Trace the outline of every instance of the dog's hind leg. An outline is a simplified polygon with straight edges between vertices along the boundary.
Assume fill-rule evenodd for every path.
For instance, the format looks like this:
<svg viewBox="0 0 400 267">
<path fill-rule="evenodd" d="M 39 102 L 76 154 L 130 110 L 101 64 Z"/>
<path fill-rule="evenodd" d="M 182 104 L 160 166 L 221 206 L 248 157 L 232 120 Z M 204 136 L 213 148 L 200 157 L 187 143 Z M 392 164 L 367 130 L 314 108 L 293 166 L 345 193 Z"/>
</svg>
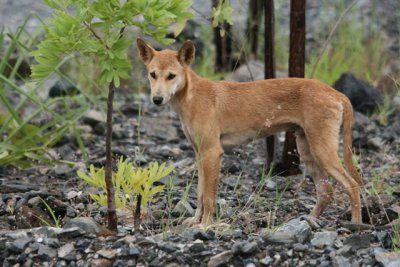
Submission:
<svg viewBox="0 0 400 267">
<path fill-rule="evenodd" d="M 337 121 L 331 120 L 319 125 L 319 129 L 308 128 L 310 129 L 305 129 L 305 135 L 309 145 L 310 152 L 317 163 L 320 169 L 325 171 L 326 173 L 335 178 L 338 182 L 342 184 L 347 191 L 350 197 L 352 208 L 352 222 L 358 224 L 362 222 L 361 213 L 360 186 L 349 174 L 342 166 L 338 153 L 338 146 L 340 123 L 340 118 Z"/>
<path fill-rule="evenodd" d="M 333 190 L 331 185 L 328 180 L 328 176 L 326 172 L 322 170 L 315 161 L 312 155 L 306 138 L 303 130 L 297 130 L 296 133 L 296 140 L 298 152 L 302 161 L 305 165 L 306 171 L 312 178 L 315 184 L 317 197 L 316 204 L 311 213 L 311 216 L 318 218 L 330 203 L 332 199 L 333 194 Z"/>
</svg>

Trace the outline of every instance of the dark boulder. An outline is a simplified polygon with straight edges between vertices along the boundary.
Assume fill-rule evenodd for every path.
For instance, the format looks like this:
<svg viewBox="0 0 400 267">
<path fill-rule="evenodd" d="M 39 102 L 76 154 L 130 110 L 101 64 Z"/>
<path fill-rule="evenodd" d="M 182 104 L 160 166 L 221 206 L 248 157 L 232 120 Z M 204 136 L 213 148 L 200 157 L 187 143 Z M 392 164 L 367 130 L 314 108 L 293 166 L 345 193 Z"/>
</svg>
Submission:
<svg viewBox="0 0 400 267">
<path fill-rule="evenodd" d="M 365 81 L 361 80 L 357 78 L 351 73 L 345 73 L 332 85 L 335 89 L 345 94 L 350 100 L 352 104 L 354 109 L 362 113 L 367 114 L 371 114 L 379 105 L 383 103 L 383 97 L 380 91 L 370 85 Z"/>
<path fill-rule="evenodd" d="M 53 86 L 50 88 L 49 95 L 50 98 L 63 97 L 67 96 L 71 96 L 76 95 L 80 93 L 76 86 L 75 86 L 66 80 L 62 79 L 62 80 L 57 81 L 57 83 Z"/>
</svg>

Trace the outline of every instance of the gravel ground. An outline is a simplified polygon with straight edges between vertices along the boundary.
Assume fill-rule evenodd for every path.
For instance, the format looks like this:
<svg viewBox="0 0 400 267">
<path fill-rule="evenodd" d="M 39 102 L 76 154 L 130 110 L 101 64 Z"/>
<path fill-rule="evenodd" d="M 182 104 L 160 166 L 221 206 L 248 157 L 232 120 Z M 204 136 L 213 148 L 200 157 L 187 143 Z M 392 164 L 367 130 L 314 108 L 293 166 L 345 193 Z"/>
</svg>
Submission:
<svg viewBox="0 0 400 267">
<path fill-rule="evenodd" d="M 113 236 L 104 228 L 106 208 L 97 206 L 89 197 L 91 189 L 76 176 L 76 169 L 87 169 L 81 162 L 74 167 L 59 164 L 53 167 L 39 166 L 23 171 L 5 167 L 1 171 L 0 226 L 0 258 L 5 266 L 23 265 L 28 266 L 152 266 L 243 266 L 381 266 L 395 266 L 400 259 L 400 254 L 393 251 L 393 243 L 397 240 L 392 226 L 399 222 L 400 179 L 399 160 L 400 153 L 399 138 L 391 142 L 384 139 L 382 132 L 388 132 L 391 126 L 383 127 L 357 112 L 354 134 L 366 139 L 366 148 L 362 150 L 361 166 L 366 184 L 363 194 L 363 218 L 365 225 L 359 226 L 350 223 L 348 198 L 341 187 L 336 185 L 335 200 L 318 220 L 307 217 L 315 202 L 314 187 L 310 179 L 299 176 L 287 177 L 271 176 L 260 190 L 260 181 L 263 177 L 264 145 L 262 140 L 235 148 L 224 157 L 218 198 L 219 218 L 209 230 L 185 228 L 181 223 L 182 219 L 192 214 L 196 204 L 196 179 L 193 153 L 184 137 L 175 114 L 170 111 L 151 106 L 144 96 L 135 99 L 118 101 L 121 113 L 115 113 L 113 154 L 128 156 L 142 165 L 154 160 L 165 161 L 176 166 L 175 173 L 161 182 L 169 186 L 149 207 L 140 233 L 133 233 L 132 210 L 124 209 L 119 211 L 119 235 Z M 104 123 L 95 111 L 90 111 L 80 124 L 90 156 L 88 163 L 104 165 Z M 79 152 L 72 135 L 59 144 L 52 153 L 66 160 L 79 160 Z M 46 200 L 60 218 L 61 228 L 49 227 L 36 217 L 42 216 L 53 222 L 38 196 Z M 182 200 L 189 182 L 194 182 L 188 191 L 188 200 Z M 375 138 L 380 138 L 381 147 L 373 146 Z M 141 105 L 140 128 L 138 118 L 139 106 Z"/>
</svg>

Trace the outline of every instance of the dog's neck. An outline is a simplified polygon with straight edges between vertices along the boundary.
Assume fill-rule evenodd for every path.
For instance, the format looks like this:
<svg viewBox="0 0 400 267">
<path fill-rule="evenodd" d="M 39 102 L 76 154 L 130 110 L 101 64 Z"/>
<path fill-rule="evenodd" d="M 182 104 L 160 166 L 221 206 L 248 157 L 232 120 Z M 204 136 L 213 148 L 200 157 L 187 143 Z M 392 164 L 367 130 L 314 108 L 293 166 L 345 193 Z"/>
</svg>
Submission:
<svg viewBox="0 0 400 267">
<path fill-rule="evenodd" d="M 192 69 L 188 68 L 185 72 L 185 83 L 182 89 L 180 90 L 172 97 L 171 102 L 173 107 L 177 113 L 181 114 L 182 112 L 182 108 L 188 104 L 192 102 L 193 96 L 194 91 L 195 89 L 193 85 L 197 80 L 202 79 L 203 79 L 195 73 Z"/>
</svg>

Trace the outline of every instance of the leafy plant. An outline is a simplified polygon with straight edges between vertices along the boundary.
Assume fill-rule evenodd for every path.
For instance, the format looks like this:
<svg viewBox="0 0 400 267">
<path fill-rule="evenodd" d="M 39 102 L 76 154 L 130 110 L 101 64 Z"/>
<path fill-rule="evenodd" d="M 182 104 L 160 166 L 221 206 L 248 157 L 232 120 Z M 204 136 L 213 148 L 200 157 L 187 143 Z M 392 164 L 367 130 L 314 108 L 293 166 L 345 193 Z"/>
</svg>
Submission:
<svg viewBox="0 0 400 267">
<path fill-rule="evenodd" d="M 95 1 L 75 0 L 45 0 L 46 4 L 55 10 L 54 14 L 47 24 L 46 31 L 46 38 L 38 45 L 38 49 L 32 53 L 38 63 L 32 67 L 32 78 L 42 81 L 56 70 L 60 61 L 70 56 L 80 57 L 92 62 L 98 60 L 100 67 L 100 75 L 99 80 L 102 85 L 108 85 L 107 111 L 106 152 L 105 178 L 108 206 L 108 228 L 112 231 L 117 232 L 117 221 L 114 198 L 114 190 L 112 182 L 112 154 L 111 149 L 113 101 L 115 88 L 120 86 L 120 80 L 128 78 L 131 65 L 127 55 L 127 49 L 132 43 L 130 39 L 124 35 L 125 28 L 131 26 L 138 27 L 144 34 L 148 34 L 165 45 L 174 41 L 165 37 L 169 30 L 170 24 L 175 23 L 174 35 L 179 34 L 187 21 L 192 15 L 188 10 L 191 4 L 191 0 L 99 0 Z"/>
<path fill-rule="evenodd" d="M 136 205 L 147 206 L 149 202 L 154 201 L 154 195 L 162 191 L 165 186 L 161 185 L 154 186 L 154 183 L 167 176 L 174 170 L 174 166 L 166 167 L 166 162 L 160 165 L 156 162 L 152 163 L 146 168 L 136 168 L 126 158 L 125 161 L 122 157 L 118 160 L 117 167 L 117 172 L 113 172 L 112 177 L 113 185 L 116 191 L 115 198 L 116 208 L 122 208 L 128 206 L 133 207 L 135 206 L 135 201 L 140 195 L 141 201 Z M 90 165 L 89 174 L 80 171 L 76 172 L 78 176 L 88 184 L 99 189 L 99 193 L 90 195 L 93 200 L 103 206 L 107 206 L 107 200 L 105 176 L 104 168 L 97 169 L 92 165 Z"/>
<path fill-rule="evenodd" d="M 179 34 L 185 24 L 186 20 L 191 17 L 191 13 L 187 11 L 192 1 L 184 0 L 161 1 L 157 0 L 143 1 L 128 1 L 110 0 L 86 1 L 82 0 L 76 1 L 45 0 L 46 4 L 56 10 L 47 24 L 46 29 L 46 39 L 40 43 L 37 50 L 32 53 L 38 63 L 32 67 L 32 78 L 37 79 L 43 79 L 49 76 L 57 67 L 62 58 L 75 53 L 91 61 L 98 60 L 101 67 L 100 81 L 103 85 L 112 82 L 118 87 L 122 78 L 128 78 L 131 65 L 126 53 L 128 47 L 132 44 L 132 40 L 121 34 L 124 28 L 130 26 L 136 26 L 145 34 L 152 36 L 163 44 L 169 44 L 175 40 L 164 38 L 168 32 L 168 26 L 175 21 L 175 35 Z M 144 19 L 135 19 L 142 15 Z"/>
<path fill-rule="evenodd" d="M 29 54 L 36 43 L 39 35 L 38 31 L 27 32 L 25 28 L 34 15 L 30 15 L 15 32 L 5 33 L 4 28 L 0 33 L 0 139 L 0 165 L 11 165 L 23 168 L 31 167 L 32 161 L 44 163 L 51 163 L 53 159 L 46 154 L 47 149 L 55 144 L 72 129 L 74 129 L 76 121 L 84 114 L 89 105 L 81 101 L 83 97 L 75 97 L 79 104 L 72 108 L 70 104 L 71 99 L 65 98 L 50 99 L 41 95 L 40 91 L 43 87 L 43 83 L 32 84 L 21 70 L 29 67 L 30 59 Z M 79 138 L 81 134 L 77 130 L 74 135 Z"/>
</svg>

